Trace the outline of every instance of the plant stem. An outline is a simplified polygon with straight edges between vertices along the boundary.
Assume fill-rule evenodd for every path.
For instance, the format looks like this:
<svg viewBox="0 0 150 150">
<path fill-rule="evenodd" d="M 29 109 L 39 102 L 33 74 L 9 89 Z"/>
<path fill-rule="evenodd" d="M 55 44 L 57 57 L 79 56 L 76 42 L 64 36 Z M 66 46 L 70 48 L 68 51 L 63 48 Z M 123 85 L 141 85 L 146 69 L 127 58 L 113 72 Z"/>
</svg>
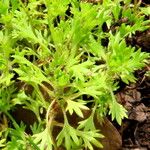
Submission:
<svg viewBox="0 0 150 150">
<path fill-rule="evenodd" d="M 52 134 L 53 128 L 53 122 L 52 124 L 54 117 L 55 119 L 55 113 L 53 107 L 53 106 L 56 102 L 56 100 L 54 99 L 49 106 L 46 114 L 46 123 L 47 129 L 53 144 L 55 150 L 57 150 L 57 146 L 55 142 Z M 50 114 L 50 118 L 49 116 Z"/>
<path fill-rule="evenodd" d="M 13 117 L 12 117 L 8 111 L 3 112 L 7 115 L 12 122 L 14 126 L 16 129 L 20 127 L 19 126 Z"/>
</svg>

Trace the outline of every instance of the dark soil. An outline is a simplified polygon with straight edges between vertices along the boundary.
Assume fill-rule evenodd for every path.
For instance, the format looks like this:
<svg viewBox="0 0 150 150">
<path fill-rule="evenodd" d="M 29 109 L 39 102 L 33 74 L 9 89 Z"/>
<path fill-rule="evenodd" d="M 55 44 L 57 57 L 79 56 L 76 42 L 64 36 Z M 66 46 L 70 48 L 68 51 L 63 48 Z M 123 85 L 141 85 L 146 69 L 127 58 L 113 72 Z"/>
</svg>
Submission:
<svg viewBox="0 0 150 150">
<path fill-rule="evenodd" d="M 121 103 L 125 106 L 128 111 L 128 119 L 125 119 L 122 124 L 122 128 L 118 129 L 122 137 L 123 148 L 121 149 L 126 150 L 146 150 L 150 149 L 150 77 L 146 77 L 144 74 L 144 72 L 148 69 L 150 69 L 147 67 L 142 70 L 137 72 L 138 78 L 138 82 L 129 86 L 127 86 L 117 94 L 117 96 Z"/>
<path fill-rule="evenodd" d="M 122 150 L 149 150 L 150 148 L 150 77 L 149 77 L 145 75 L 146 71 L 150 71 L 150 62 L 143 70 L 137 71 L 135 74 L 137 78 L 137 83 L 126 86 L 123 86 L 123 90 L 122 88 L 121 91 L 117 93 L 117 96 L 120 102 L 121 103 L 125 106 L 128 111 L 128 119 L 123 120 L 122 126 L 121 128 L 117 127 L 117 128 L 120 133 L 122 137 Z M 142 51 L 150 53 L 150 29 L 144 32 L 137 32 L 131 39 L 127 39 L 127 43 L 132 46 L 139 48 L 141 48 Z M 145 7 L 149 6 L 150 2 L 149 0 L 142 0 L 141 6 Z M 146 19 L 149 20 L 150 16 L 146 16 Z"/>
<path fill-rule="evenodd" d="M 147 67 L 143 68 L 143 70 L 137 71 L 135 74 L 137 78 L 137 82 L 134 84 L 124 86 L 122 90 L 117 93 L 117 96 L 120 102 L 121 103 L 125 106 L 128 111 L 128 119 L 123 120 L 122 126 L 121 128 L 117 127 L 122 137 L 122 149 L 125 150 L 149 150 L 150 148 L 150 77 L 149 77 L 145 75 L 146 71 L 150 71 L 150 64 L 148 64 Z M 142 33 L 138 33 L 134 36 L 132 40 L 134 39 L 134 46 L 140 47 L 143 50 L 141 51 L 150 52 L 150 30 L 148 30 Z M 133 40 L 130 44 L 132 45 Z"/>
</svg>

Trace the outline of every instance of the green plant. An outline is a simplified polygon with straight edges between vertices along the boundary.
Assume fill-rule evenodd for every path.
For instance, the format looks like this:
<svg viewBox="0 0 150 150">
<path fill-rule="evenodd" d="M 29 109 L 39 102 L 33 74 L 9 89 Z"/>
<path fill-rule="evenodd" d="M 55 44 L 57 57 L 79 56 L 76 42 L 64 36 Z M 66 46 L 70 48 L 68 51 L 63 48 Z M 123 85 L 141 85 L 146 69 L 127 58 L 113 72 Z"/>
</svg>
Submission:
<svg viewBox="0 0 150 150">
<path fill-rule="evenodd" d="M 104 137 L 96 128 L 93 120 L 95 115 L 102 118 L 108 114 L 112 115 L 112 120 L 116 119 L 119 124 L 124 117 L 127 117 L 127 112 L 123 106 L 118 103 L 114 93 L 119 88 L 118 79 L 126 83 L 135 82 L 134 71 L 140 69 L 144 66 L 149 55 L 126 44 L 125 38 L 132 35 L 137 31 L 145 31 L 148 27 L 148 21 L 145 21 L 140 9 L 129 6 L 130 1 L 125 1 L 124 7 L 120 5 L 121 0 L 116 1 L 106 0 L 101 4 L 94 5 L 90 3 L 81 2 L 76 0 L 30 0 L 26 1 L 16 0 L 2 0 L 0 3 L 0 81 L 0 113 L 5 116 L 5 122 L 12 122 L 13 126 L 6 125 L 1 128 L 0 133 L 1 138 L 0 143 L 0 147 L 11 150 L 30 149 L 45 150 L 56 149 L 60 146 L 64 147 L 68 150 L 73 149 L 80 149 L 87 148 L 92 150 L 94 145 L 101 148 L 102 146 L 98 139 Z M 19 126 L 11 114 L 11 110 L 15 109 L 18 105 L 30 110 L 36 115 L 37 121 L 31 128 L 31 134 L 26 134 L 25 129 L 26 124 L 21 123 Z M 68 112 L 71 116 L 74 112 L 80 118 L 82 118 L 77 127 L 72 126 L 69 122 L 67 116 Z M 122 18 L 127 18 L 127 22 L 121 23 L 115 30 L 111 30 L 116 22 L 120 20 L 120 14 Z M 55 139 L 52 132 L 56 125 L 63 127 Z M 60 112 L 63 114 L 64 122 L 62 123 L 55 122 L 55 118 Z M 90 110 L 91 114 L 88 118 L 84 118 L 83 111 Z M 109 40 L 108 46 L 103 46 L 102 39 Z M 105 23 L 110 30 L 108 33 L 102 29 Z M 70 9 L 71 14 L 65 12 Z M 92 102 L 92 107 L 88 104 Z M 46 117 L 41 117 L 42 113 Z M 89 97 L 88 100 L 83 97 Z M 9 141 L 6 140 L 9 136 Z"/>
</svg>

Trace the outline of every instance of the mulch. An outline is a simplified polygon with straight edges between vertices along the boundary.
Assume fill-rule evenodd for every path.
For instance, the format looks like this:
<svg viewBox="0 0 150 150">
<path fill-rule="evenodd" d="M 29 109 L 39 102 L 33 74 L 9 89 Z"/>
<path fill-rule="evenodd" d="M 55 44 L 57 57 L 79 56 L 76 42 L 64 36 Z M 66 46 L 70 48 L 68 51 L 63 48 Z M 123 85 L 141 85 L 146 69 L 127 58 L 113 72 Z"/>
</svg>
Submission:
<svg viewBox="0 0 150 150">
<path fill-rule="evenodd" d="M 138 80 L 136 84 L 133 84 L 126 86 L 117 94 L 117 96 L 120 101 L 125 107 L 128 111 L 128 119 L 123 120 L 122 126 L 119 128 L 118 126 L 118 129 L 122 137 L 122 149 L 125 150 L 146 150 L 150 149 L 150 77 L 146 77 L 145 74 L 146 70 L 150 68 L 148 66 L 141 71 L 137 71 L 137 74 Z"/>
<path fill-rule="evenodd" d="M 125 150 L 146 150 L 150 149 L 150 76 L 146 76 L 145 72 L 150 71 L 150 62 L 146 67 L 141 70 L 139 70 L 135 72 L 135 76 L 137 77 L 137 82 L 134 84 L 126 85 L 122 84 L 122 89 L 116 94 L 120 102 L 128 111 L 128 119 L 123 120 L 122 126 L 120 127 L 116 127 L 120 133 L 122 137 L 122 149 Z M 127 42 L 131 42 L 130 44 L 135 46 L 141 48 L 142 51 L 150 53 L 150 30 L 147 30 L 147 31 L 140 33 L 135 34 L 133 38 L 132 42 L 128 40 Z"/>
</svg>

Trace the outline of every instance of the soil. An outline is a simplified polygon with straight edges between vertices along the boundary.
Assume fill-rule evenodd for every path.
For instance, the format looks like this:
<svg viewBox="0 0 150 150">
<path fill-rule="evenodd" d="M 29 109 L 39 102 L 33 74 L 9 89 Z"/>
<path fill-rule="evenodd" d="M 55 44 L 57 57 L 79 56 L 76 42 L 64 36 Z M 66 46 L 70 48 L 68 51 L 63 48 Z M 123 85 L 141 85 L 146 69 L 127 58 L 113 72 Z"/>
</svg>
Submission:
<svg viewBox="0 0 150 150">
<path fill-rule="evenodd" d="M 135 75 L 138 81 L 134 84 L 126 85 L 122 83 L 120 83 L 121 89 L 117 92 L 116 96 L 117 96 L 119 101 L 128 111 L 128 119 L 123 120 L 122 125 L 120 128 L 114 121 L 113 124 L 116 128 L 120 134 L 122 139 L 122 146 L 121 150 L 149 150 L 150 148 L 150 75 L 149 77 L 145 75 L 146 71 L 150 71 L 150 62 L 148 63 L 146 67 L 141 70 L 135 72 Z M 150 29 L 147 30 L 143 32 L 136 32 L 136 34 L 131 37 L 126 39 L 127 44 L 133 46 L 137 48 L 141 48 L 141 51 L 145 52 L 150 53 Z M 141 3 L 141 7 L 146 7 L 150 6 L 150 1 L 148 0 L 142 0 Z M 150 16 L 145 16 L 145 19 L 148 20 L 150 19 Z"/>
<path fill-rule="evenodd" d="M 121 103 L 125 106 L 128 111 L 128 119 L 124 120 L 123 119 L 122 128 L 116 127 L 120 133 L 122 137 L 122 150 L 149 150 L 150 148 L 150 77 L 149 77 L 145 75 L 146 71 L 150 71 L 150 64 L 148 64 L 147 67 L 143 68 L 143 70 L 137 71 L 135 74 L 137 78 L 137 82 L 134 84 L 128 85 L 124 85 L 122 89 L 117 93 L 117 96 L 120 102 Z M 134 41 L 134 46 L 140 47 L 142 51 L 149 52 L 150 52 L 150 30 L 148 30 L 142 33 L 138 33 L 133 37 Z M 133 45 L 132 41 L 130 44 Z"/>
<path fill-rule="evenodd" d="M 137 77 L 137 81 L 135 84 L 127 85 L 121 85 L 122 89 L 116 94 L 120 103 L 122 103 L 128 111 L 128 119 L 123 120 L 122 125 L 123 126 L 119 127 L 113 122 L 114 126 L 118 129 L 122 138 L 122 146 L 121 150 L 149 150 L 150 148 L 150 75 L 149 77 L 145 75 L 146 71 L 150 71 L 150 63 L 144 68 L 136 72 L 135 75 Z M 142 48 L 140 49 L 145 52 L 150 53 L 150 29 L 149 29 L 144 32 L 137 32 L 131 39 L 127 39 L 127 44 L 138 48 Z M 150 1 L 148 0 L 142 0 L 141 2 L 141 6 L 146 7 L 150 6 Z M 146 16 L 146 19 L 149 20 L 150 16 Z"/>
<path fill-rule="evenodd" d="M 150 70 L 150 62 L 143 70 L 137 71 L 135 74 L 137 78 L 137 80 L 136 84 L 134 84 L 126 86 L 117 94 L 121 103 L 126 107 L 129 113 L 129 118 L 123 121 L 121 129 L 118 129 L 122 137 L 122 149 L 125 150 L 146 150 L 150 149 L 150 77 L 145 76 L 145 72 Z M 138 48 L 141 48 L 142 51 L 150 53 L 150 30 L 148 30 L 144 32 L 138 32 L 131 38 L 133 39 L 127 39 L 127 43 Z M 143 6 L 149 6 L 150 3 L 147 1 L 142 1 Z M 149 20 L 150 16 L 147 16 L 147 20 L 148 18 Z"/>
<path fill-rule="evenodd" d="M 122 149 L 125 150 L 146 150 L 150 149 L 150 77 L 146 77 L 144 74 L 146 71 L 150 69 L 149 67 L 150 65 L 149 65 L 141 71 L 137 71 L 136 75 L 137 73 L 138 80 L 136 84 L 132 84 L 128 86 L 125 86 L 117 95 L 117 96 L 121 103 L 125 106 L 128 111 L 128 119 L 123 120 L 122 126 L 121 128 L 117 127 L 122 137 Z"/>
</svg>

